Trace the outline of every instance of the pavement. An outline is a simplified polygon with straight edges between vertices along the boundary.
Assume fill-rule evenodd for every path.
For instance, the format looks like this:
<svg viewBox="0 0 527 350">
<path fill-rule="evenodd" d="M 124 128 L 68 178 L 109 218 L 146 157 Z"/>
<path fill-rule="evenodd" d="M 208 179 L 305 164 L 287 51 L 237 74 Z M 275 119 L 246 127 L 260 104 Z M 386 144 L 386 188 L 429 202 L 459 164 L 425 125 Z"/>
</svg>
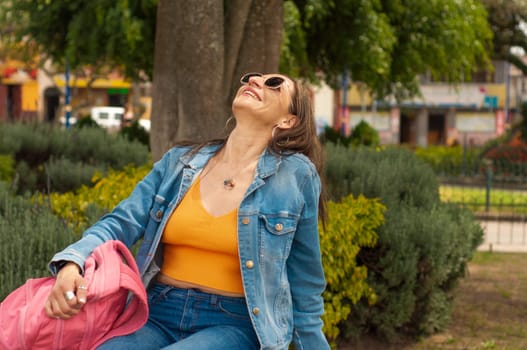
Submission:
<svg viewBox="0 0 527 350">
<path fill-rule="evenodd" d="M 484 241 L 478 248 L 479 251 L 511 252 L 527 253 L 527 222 L 523 221 L 510 221 L 488 220 L 480 220 L 481 227 L 485 230 L 485 235 Z"/>
</svg>

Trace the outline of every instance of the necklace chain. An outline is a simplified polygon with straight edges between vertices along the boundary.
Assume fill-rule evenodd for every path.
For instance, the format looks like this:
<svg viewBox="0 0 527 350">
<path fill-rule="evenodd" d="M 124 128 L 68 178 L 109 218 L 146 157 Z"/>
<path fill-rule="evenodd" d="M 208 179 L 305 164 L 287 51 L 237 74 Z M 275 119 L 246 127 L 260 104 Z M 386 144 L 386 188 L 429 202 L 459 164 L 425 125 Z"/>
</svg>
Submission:
<svg viewBox="0 0 527 350">
<path fill-rule="evenodd" d="M 235 177 L 242 173 L 244 171 L 248 169 L 257 160 L 252 160 L 245 166 L 238 170 L 232 175 L 224 178 L 223 181 L 223 188 L 228 191 L 230 191 L 234 189 L 236 185 Z M 204 179 L 217 165 L 219 163 L 217 158 L 212 159 L 214 162 L 207 171 L 200 179 Z"/>
</svg>

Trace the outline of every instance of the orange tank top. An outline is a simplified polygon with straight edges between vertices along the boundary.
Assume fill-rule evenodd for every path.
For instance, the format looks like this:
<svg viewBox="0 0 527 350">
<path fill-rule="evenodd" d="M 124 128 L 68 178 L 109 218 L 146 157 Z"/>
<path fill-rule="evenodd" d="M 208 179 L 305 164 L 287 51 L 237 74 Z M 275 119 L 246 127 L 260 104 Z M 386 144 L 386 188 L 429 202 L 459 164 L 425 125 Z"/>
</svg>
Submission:
<svg viewBox="0 0 527 350">
<path fill-rule="evenodd" d="M 243 288 L 239 263 L 237 236 L 237 209 L 218 217 L 210 215 L 202 204 L 200 190 L 200 181 L 198 177 L 169 219 L 163 233 L 162 240 L 164 244 L 164 256 L 161 273 L 174 279 L 192 283 L 228 292 L 243 293 Z"/>
</svg>

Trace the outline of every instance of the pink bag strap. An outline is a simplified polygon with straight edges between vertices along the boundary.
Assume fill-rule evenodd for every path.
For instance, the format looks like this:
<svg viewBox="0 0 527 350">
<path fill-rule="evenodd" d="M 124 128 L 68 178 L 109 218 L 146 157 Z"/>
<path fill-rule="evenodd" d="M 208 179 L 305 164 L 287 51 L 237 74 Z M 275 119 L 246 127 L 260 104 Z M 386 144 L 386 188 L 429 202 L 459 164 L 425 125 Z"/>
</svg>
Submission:
<svg viewBox="0 0 527 350">
<path fill-rule="evenodd" d="M 116 292 L 121 288 L 126 289 L 133 294 L 122 314 L 116 320 L 112 329 L 107 335 L 96 344 L 98 346 L 104 341 L 112 337 L 131 333 L 145 324 L 148 318 L 148 308 L 146 291 L 140 277 L 137 265 L 133 256 L 127 247 L 121 241 L 113 240 L 105 243 L 97 248 L 92 254 L 94 266 L 88 266 L 89 261 L 86 262 L 86 279 L 90 280 L 88 275 L 94 273 L 94 268 L 100 269 L 105 268 L 109 271 L 119 271 L 119 278 L 114 275 L 106 273 L 103 274 L 99 273 L 97 278 L 104 278 L 104 285 L 100 286 L 94 286 L 95 297 L 102 296 L 101 293 L 108 291 L 108 286 L 111 285 L 109 289 Z M 88 299 L 89 300 L 92 288 L 90 284 L 89 290 Z"/>
</svg>

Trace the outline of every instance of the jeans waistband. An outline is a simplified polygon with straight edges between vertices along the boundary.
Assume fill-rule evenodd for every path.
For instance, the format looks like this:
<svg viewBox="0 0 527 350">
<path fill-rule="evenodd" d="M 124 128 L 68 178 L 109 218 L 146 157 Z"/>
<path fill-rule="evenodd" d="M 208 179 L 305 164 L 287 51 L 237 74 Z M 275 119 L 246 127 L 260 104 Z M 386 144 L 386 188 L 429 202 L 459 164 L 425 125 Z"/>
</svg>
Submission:
<svg viewBox="0 0 527 350">
<path fill-rule="evenodd" d="M 245 303 L 245 298 L 243 297 L 226 296 L 218 294 L 210 293 L 201 290 L 197 288 L 183 288 L 170 285 L 157 281 L 153 283 L 152 288 L 159 287 L 171 292 L 182 296 L 194 298 L 208 301 L 212 304 L 215 304 L 219 301 L 224 301 L 241 302 Z"/>
</svg>

